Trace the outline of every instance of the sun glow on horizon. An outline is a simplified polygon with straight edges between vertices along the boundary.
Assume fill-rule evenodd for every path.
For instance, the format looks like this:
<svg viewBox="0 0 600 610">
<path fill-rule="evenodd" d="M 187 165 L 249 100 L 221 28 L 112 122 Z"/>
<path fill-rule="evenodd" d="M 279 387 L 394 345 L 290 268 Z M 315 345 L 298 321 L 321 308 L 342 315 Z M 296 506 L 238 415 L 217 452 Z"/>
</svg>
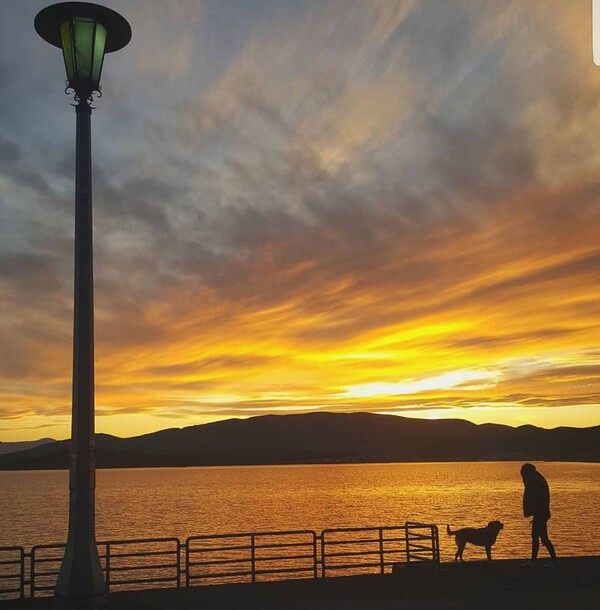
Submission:
<svg viewBox="0 0 600 610">
<path fill-rule="evenodd" d="M 410 395 L 435 390 L 446 390 L 459 386 L 464 390 L 483 389 L 494 385 L 500 377 L 499 372 L 483 371 L 466 371 L 452 371 L 433 377 L 417 380 L 410 380 L 396 383 L 374 382 L 350 387 L 340 393 L 340 397 L 363 398 L 382 396 Z"/>
</svg>

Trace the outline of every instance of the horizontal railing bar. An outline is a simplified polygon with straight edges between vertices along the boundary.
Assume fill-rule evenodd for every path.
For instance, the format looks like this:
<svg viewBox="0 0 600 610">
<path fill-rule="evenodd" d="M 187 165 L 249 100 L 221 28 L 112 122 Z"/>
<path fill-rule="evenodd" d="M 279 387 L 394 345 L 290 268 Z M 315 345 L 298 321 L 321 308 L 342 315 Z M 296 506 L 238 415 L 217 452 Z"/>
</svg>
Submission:
<svg viewBox="0 0 600 610">
<path fill-rule="evenodd" d="M 246 558 L 235 559 L 219 560 L 207 561 L 197 562 L 190 562 L 187 564 L 191 567 L 195 566 L 218 565 L 223 565 L 237 563 L 249 563 L 252 561 L 250 557 Z"/>
<path fill-rule="evenodd" d="M 322 530 L 321 534 L 339 533 L 367 531 L 371 532 L 388 531 L 402 531 L 406 530 L 406 526 L 403 525 L 399 526 L 383 526 L 379 527 L 375 526 L 364 527 L 348 528 L 329 528 Z"/>
<path fill-rule="evenodd" d="M 166 542 L 176 542 L 181 544 L 180 540 L 175 537 L 166 537 L 164 538 L 152 538 L 142 539 L 120 540 L 99 541 L 95 542 L 97 546 L 116 545 L 129 545 L 153 543 Z M 35 545 L 31 550 L 65 548 L 67 543 L 49 543 L 47 544 L 43 544 Z"/>
<path fill-rule="evenodd" d="M 380 568 L 382 563 L 378 562 L 376 563 L 352 564 L 327 565 L 326 567 L 327 571 L 332 570 L 350 569 L 365 568 L 375 567 Z"/>
<path fill-rule="evenodd" d="M 211 540 L 229 538 L 251 537 L 254 536 L 254 538 L 268 536 L 279 536 L 302 535 L 311 534 L 316 536 L 316 532 L 312 530 L 297 530 L 293 531 L 287 531 L 255 532 L 251 532 L 227 534 L 203 535 L 190 536 L 186 540 L 186 542 L 198 540 Z"/>
<path fill-rule="evenodd" d="M 4 560 L 0 561 L 0 565 L 11 565 L 20 564 L 22 560 L 21 558 L 17 558 L 19 559 L 9 560 Z"/>
<path fill-rule="evenodd" d="M 218 535 L 203 535 L 191 536 L 186 539 L 186 543 L 202 540 L 214 540 L 225 539 L 229 538 L 234 539 L 246 537 L 250 538 L 253 535 L 249 533 L 238 533 L 240 534 Z"/>
<path fill-rule="evenodd" d="M 0 575 L 0 579 L 6 579 L 4 580 L 11 579 L 19 579 L 21 578 L 21 574 L 20 572 L 18 573 L 8 574 L 4 575 Z"/>
<path fill-rule="evenodd" d="M 285 556 L 265 557 L 255 557 L 255 562 L 278 561 L 282 561 L 296 559 L 314 559 L 314 554 L 302 554 L 298 555 Z"/>
<path fill-rule="evenodd" d="M 112 546 L 116 545 L 137 544 L 147 543 L 154 542 L 154 543 L 161 542 L 176 542 L 181 544 L 179 538 L 175 537 L 165 537 L 161 538 L 154 538 L 138 539 L 126 540 L 124 539 L 120 540 L 98 541 L 97 544 L 100 545 L 106 545 L 110 544 Z"/>
<path fill-rule="evenodd" d="M 377 538 L 371 539 L 365 539 L 343 540 L 325 540 L 324 543 L 328 546 L 333 545 L 356 544 L 379 543 L 381 539 Z"/>
<path fill-rule="evenodd" d="M 377 550 L 375 551 L 357 551 L 338 553 L 327 553 L 326 557 L 327 559 L 335 557 L 363 556 L 374 555 L 380 556 L 380 552 Z"/>
<path fill-rule="evenodd" d="M 215 573 L 211 573 L 199 575 L 190 575 L 190 580 L 194 579 L 194 580 L 214 578 L 222 578 L 238 576 L 252 576 L 251 570 L 246 572 L 233 572 Z"/>
<path fill-rule="evenodd" d="M 309 572 L 313 572 L 315 568 L 311 567 L 301 568 L 275 568 L 271 570 L 256 570 L 255 573 L 257 575 L 263 575 L 281 573 L 288 573 Z"/>
<path fill-rule="evenodd" d="M 189 553 L 215 552 L 225 550 L 237 550 L 252 549 L 251 545 L 236 545 L 234 546 L 219 546 L 199 548 L 189 548 Z M 271 544 L 265 545 L 254 544 L 254 548 L 257 550 L 261 549 L 274 548 L 310 547 L 314 547 L 314 543 L 312 542 L 294 543 Z"/>
<path fill-rule="evenodd" d="M 58 574 L 59 570 L 56 570 L 56 572 L 36 572 L 35 575 L 36 578 L 41 578 L 44 576 L 58 576 Z"/>
<path fill-rule="evenodd" d="M 113 581 L 111 578 L 110 585 L 112 587 L 116 585 L 137 584 L 157 582 L 170 582 L 178 580 L 176 577 L 158 577 L 156 578 L 142 579 L 138 579 L 118 581 Z"/>
<path fill-rule="evenodd" d="M 250 563 L 253 559 L 250 557 L 243 557 L 245 558 L 229 559 L 217 559 L 205 561 L 193 562 L 188 563 L 189 567 L 199 566 L 218 565 L 222 565 L 238 563 Z M 282 561 L 298 559 L 314 559 L 314 554 L 302 554 L 300 555 L 268 557 L 255 557 L 254 561 L 257 562 Z"/>
<path fill-rule="evenodd" d="M 414 549 L 425 551 L 430 551 L 432 550 L 431 546 L 419 545 L 415 544 L 411 544 L 410 547 L 411 551 Z"/>
<path fill-rule="evenodd" d="M 113 559 L 117 558 L 134 557 L 150 556 L 169 555 L 178 554 L 179 548 L 174 550 L 164 551 L 146 551 L 142 552 L 122 553 L 112 553 L 111 551 L 110 558 Z"/>
<path fill-rule="evenodd" d="M 250 550 L 252 545 L 238 545 L 236 546 L 232 546 L 216 547 L 197 549 L 189 549 L 189 553 L 215 552 L 229 550 Z"/>
<path fill-rule="evenodd" d="M 125 566 L 113 567 L 111 564 L 110 571 L 113 572 L 119 572 L 139 570 L 163 569 L 172 568 L 177 568 L 179 564 L 173 563 L 175 564 L 158 564 L 135 566 Z"/>
<path fill-rule="evenodd" d="M 255 549 L 274 548 L 300 547 L 303 546 L 314 546 L 314 541 L 306 541 L 308 542 L 286 543 L 260 544 L 255 544 Z"/>
<path fill-rule="evenodd" d="M 41 558 L 37 558 L 36 556 L 35 561 L 35 563 L 42 563 L 57 562 L 61 562 L 63 558 L 64 557 Z"/>
</svg>

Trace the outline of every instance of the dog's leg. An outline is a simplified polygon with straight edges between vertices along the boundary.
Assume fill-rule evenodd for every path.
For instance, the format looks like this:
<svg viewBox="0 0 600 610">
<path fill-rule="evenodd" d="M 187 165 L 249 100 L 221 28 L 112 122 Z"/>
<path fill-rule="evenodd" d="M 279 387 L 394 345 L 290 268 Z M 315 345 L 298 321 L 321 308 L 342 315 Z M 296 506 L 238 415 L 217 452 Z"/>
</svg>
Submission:
<svg viewBox="0 0 600 610">
<path fill-rule="evenodd" d="M 486 546 L 485 548 L 487 556 L 488 561 L 490 561 L 492 560 L 491 551 L 491 546 Z"/>
<path fill-rule="evenodd" d="M 461 560 L 459 561 L 464 562 L 463 556 L 463 552 L 465 548 L 466 544 L 467 543 L 462 543 L 458 545 L 458 549 L 456 555 L 455 561 Z"/>
</svg>

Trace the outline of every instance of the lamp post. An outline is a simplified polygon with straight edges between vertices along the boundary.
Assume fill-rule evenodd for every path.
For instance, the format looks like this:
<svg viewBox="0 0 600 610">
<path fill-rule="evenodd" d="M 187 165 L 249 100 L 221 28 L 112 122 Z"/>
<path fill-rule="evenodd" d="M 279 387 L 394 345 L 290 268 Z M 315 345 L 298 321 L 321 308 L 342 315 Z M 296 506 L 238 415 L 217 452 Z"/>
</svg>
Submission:
<svg viewBox="0 0 600 610">
<path fill-rule="evenodd" d="M 94 373 L 93 253 L 92 226 L 91 137 L 91 105 L 93 93 L 100 93 L 100 77 L 105 53 L 114 52 L 124 47 L 131 38 L 131 29 L 127 21 L 113 10 L 93 4 L 78 2 L 64 2 L 47 7 L 37 14 L 34 24 L 35 30 L 47 42 L 62 49 L 67 75 L 67 91 L 73 90 L 76 104 L 75 261 L 72 416 L 69 485 L 69 524 L 67 545 L 55 588 L 55 597 L 60 607 L 83 609 L 105 607 L 107 591 L 96 546 L 95 531 Z"/>
</svg>

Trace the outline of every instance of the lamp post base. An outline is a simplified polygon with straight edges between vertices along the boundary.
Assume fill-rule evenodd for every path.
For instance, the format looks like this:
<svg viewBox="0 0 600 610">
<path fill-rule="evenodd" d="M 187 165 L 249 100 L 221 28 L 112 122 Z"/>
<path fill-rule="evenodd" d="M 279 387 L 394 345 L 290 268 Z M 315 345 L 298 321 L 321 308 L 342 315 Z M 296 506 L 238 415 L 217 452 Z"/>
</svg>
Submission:
<svg viewBox="0 0 600 610">
<path fill-rule="evenodd" d="M 71 599 L 55 597 L 53 601 L 53 610 L 106 610 L 108 607 L 108 595 L 103 595 L 95 598 L 79 599 Z"/>
</svg>

